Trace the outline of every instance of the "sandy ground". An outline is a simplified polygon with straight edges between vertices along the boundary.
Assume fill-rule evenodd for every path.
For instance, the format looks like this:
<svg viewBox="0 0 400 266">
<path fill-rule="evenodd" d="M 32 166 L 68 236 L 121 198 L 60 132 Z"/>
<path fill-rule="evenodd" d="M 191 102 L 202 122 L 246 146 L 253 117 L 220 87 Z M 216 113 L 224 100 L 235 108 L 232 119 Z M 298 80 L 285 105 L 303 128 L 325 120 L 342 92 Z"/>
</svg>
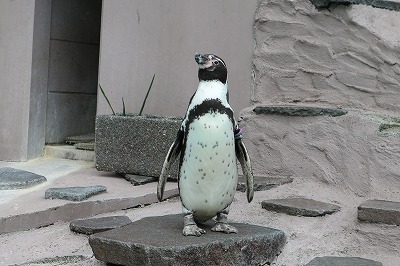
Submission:
<svg viewBox="0 0 400 266">
<path fill-rule="evenodd" d="M 248 205 L 245 193 L 237 192 L 228 218 L 232 221 L 256 224 L 283 230 L 287 236 L 287 245 L 272 265 L 287 266 L 304 265 L 317 256 L 356 256 L 380 261 L 386 266 L 393 266 L 400 265 L 400 226 L 373 224 L 364 224 L 357 221 L 357 206 L 367 198 L 356 196 L 341 188 L 299 179 L 291 183 L 266 191 L 256 192 L 253 202 Z M 74 233 L 69 230 L 69 223 L 60 223 L 45 227 L 26 231 L 0 235 L 0 265 L 104 265 L 106 264 L 95 259 L 89 245 L 87 236 Z M 261 201 L 266 199 L 292 197 L 302 196 L 340 205 L 342 209 L 338 213 L 317 218 L 299 217 L 270 212 L 261 208 Z M 166 201 L 132 209 L 99 215 L 95 217 L 114 215 L 126 215 L 134 221 L 149 216 L 156 216 L 181 212 L 181 207 L 178 197 Z M 80 262 L 62 262 L 64 256 L 82 256 L 86 259 L 78 258 Z M 59 262 L 52 261 L 44 264 L 33 263 L 31 262 L 59 256 Z"/>
</svg>

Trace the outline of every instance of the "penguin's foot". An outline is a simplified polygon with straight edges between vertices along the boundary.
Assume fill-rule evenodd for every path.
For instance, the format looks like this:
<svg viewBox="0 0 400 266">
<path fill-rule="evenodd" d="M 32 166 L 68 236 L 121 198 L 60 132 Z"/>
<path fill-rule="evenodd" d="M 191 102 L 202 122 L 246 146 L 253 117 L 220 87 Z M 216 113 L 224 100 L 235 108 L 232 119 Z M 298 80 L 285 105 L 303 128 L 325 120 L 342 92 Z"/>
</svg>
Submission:
<svg viewBox="0 0 400 266">
<path fill-rule="evenodd" d="M 190 224 L 192 225 L 185 225 L 183 229 L 183 235 L 186 236 L 198 236 L 198 237 L 202 235 L 202 234 L 206 234 L 206 232 L 205 230 L 200 228 L 195 224 Z"/>
<path fill-rule="evenodd" d="M 183 235 L 186 236 L 201 236 L 202 234 L 206 234 L 206 231 L 203 229 L 199 228 L 194 220 L 194 218 L 193 213 L 185 209 L 186 213 L 184 217 L 184 222 Z"/>
<path fill-rule="evenodd" d="M 226 223 L 221 223 L 217 222 L 211 229 L 212 231 L 217 232 L 223 232 L 227 234 L 232 233 L 238 233 L 238 230 L 234 227 Z"/>
</svg>

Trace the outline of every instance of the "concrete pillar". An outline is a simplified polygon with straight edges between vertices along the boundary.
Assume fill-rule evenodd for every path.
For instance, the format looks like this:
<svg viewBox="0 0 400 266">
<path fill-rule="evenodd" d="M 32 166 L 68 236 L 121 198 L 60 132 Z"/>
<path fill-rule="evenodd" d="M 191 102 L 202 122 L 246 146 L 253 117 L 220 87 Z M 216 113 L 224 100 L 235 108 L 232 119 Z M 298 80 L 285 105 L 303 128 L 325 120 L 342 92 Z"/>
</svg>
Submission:
<svg viewBox="0 0 400 266">
<path fill-rule="evenodd" d="M 2 95 L 0 99 L 0 160 L 16 161 L 29 159 L 38 156 L 42 153 L 44 145 L 44 127 L 47 93 L 47 79 L 48 55 L 51 9 L 51 0 L 26 1 L 22 0 L 14 1 L 0 1 L 0 89 Z"/>
</svg>

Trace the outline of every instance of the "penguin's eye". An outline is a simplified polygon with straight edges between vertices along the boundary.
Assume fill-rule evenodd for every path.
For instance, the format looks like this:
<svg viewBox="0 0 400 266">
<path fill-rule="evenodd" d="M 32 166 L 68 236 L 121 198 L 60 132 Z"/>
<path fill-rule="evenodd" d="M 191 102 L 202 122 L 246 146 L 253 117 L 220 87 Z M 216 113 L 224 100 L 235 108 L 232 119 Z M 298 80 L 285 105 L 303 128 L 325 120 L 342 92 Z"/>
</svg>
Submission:
<svg viewBox="0 0 400 266">
<path fill-rule="evenodd" d="M 218 65 L 219 63 L 219 61 L 214 61 L 214 65 Z"/>
</svg>

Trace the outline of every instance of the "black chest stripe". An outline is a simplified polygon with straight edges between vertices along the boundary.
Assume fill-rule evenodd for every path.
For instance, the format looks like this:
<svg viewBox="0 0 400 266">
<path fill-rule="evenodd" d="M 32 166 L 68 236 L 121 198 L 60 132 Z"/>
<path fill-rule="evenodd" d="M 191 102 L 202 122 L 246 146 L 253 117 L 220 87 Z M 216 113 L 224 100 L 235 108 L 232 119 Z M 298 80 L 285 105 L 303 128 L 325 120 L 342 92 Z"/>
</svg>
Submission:
<svg viewBox="0 0 400 266">
<path fill-rule="evenodd" d="M 203 115 L 209 113 L 213 113 L 226 114 L 229 118 L 231 122 L 233 127 L 234 127 L 235 123 L 234 122 L 233 111 L 229 108 L 225 107 L 220 100 L 216 99 L 208 99 L 210 100 L 206 100 L 200 104 L 195 106 L 192 110 L 189 111 L 187 119 L 185 126 L 185 130 L 184 134 L 183 145 L 180 160 L 180 165 L 182 165 L 183 160 L 185 153 L 188 133 L 190 130 L 190 125 L 193 121 L 197 119 Z"/>
</svg>

